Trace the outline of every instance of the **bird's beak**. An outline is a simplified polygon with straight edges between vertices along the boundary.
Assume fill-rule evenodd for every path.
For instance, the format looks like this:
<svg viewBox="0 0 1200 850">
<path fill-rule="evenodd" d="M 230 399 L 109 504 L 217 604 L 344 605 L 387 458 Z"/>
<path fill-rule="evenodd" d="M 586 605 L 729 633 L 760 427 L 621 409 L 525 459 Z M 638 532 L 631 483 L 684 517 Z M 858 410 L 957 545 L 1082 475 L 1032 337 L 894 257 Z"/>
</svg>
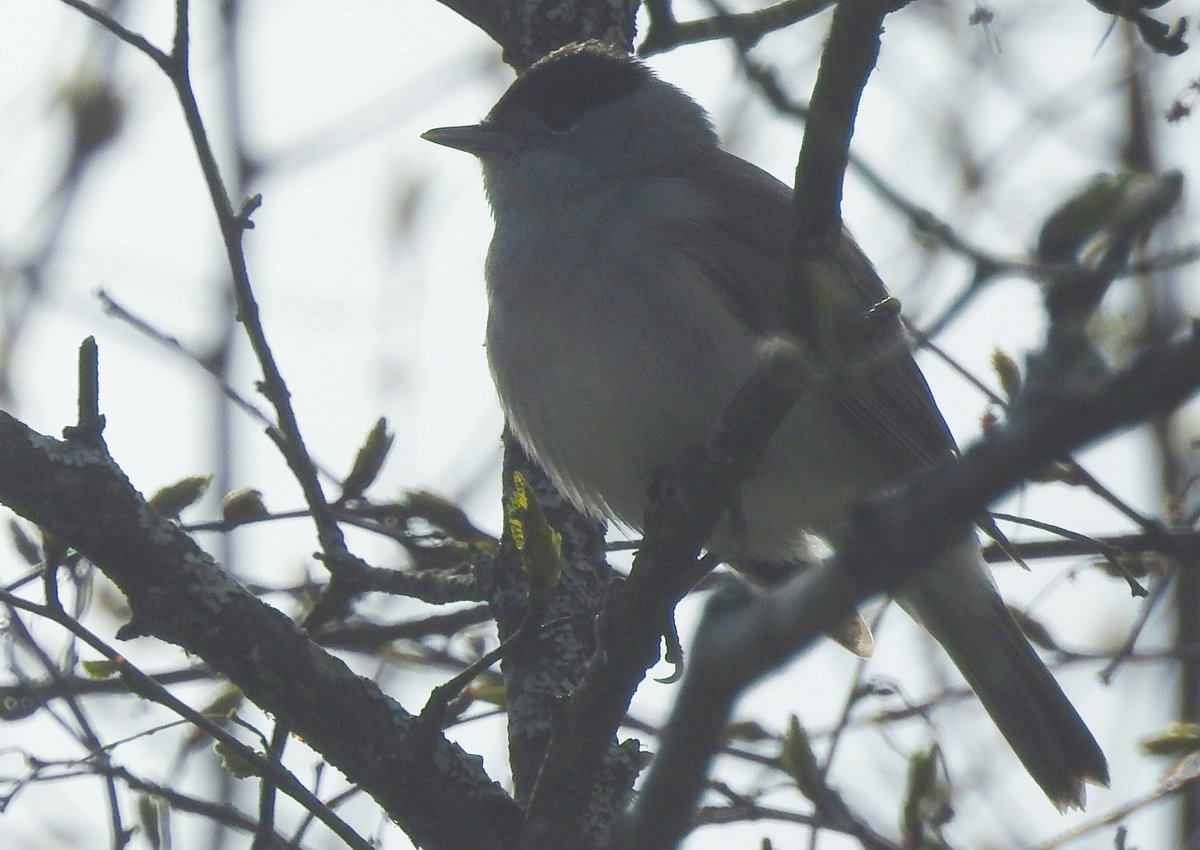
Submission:
<svg viewBox="0 0 1200 850">
<path fill-rule="evenodd" d="M 485 124 L 435 128 L 422 133 L 421 138 L 431 142 L 480 156 L 499 151 L 510 143 L 510 135 Z"/>
</svg>

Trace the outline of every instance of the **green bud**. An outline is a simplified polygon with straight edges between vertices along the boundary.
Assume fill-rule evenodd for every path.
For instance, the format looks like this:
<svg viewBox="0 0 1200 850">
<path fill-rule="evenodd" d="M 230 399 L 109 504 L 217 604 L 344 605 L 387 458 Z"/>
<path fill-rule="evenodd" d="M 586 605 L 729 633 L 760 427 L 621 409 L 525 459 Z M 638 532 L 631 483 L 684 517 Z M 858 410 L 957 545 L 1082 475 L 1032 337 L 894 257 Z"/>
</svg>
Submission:
<svg viewBox="0 0 1200 850">
<path fill-rule="evenodd" d="M 119 675 L 120 671 L 120 666 L 118 662 L 107 659 L 89 660 L 81 662 L 81 666 L 87 676 L 92 679 L 97 680 L 104 680 Z"/>
<path fill-rule="evenodd" d="M 1099 234 L 1121 197 L 1125 185 L 1133 175 L 1116 176 L 1109 174 L 1100 174 L 1095 176 L 1083 187 L 1048 216 L 1039 235 L 1036 253 L 1039 260 L 1046 262 L 1060 262 L 1074 259 L 1087 243 Z"/>
<path fill-rule="evenodd" d="M 1159 731 L 1139 741 L 1142 750 L 1149 755 L 1163 755 L 1180 756 L 1200 750 L 1200 724 L 1179 721 L 1170 723 Z"/>
<path fill-rule="evenodd" d="M 257 770 L 253 763 L 240 752 L 221 741 L 217 741 L 214 746 L 214 750 L 221 758 L 222 767 L 237 779 L 245 779 L 257 775 Z"/>
<path fill-rule="evenodd" d="M 1022 385 L 1022 378 L 1019 366 L 1012 357 L 997 347 L 992 353 L 991 362 L 992 367 L 999 381 L 1006 400 L 1011 403 L 1019 393 Z"/>
<path fill-rule="evenodd" d="M 825 785 L 817 760 L 807 733 L 796 716 L 791 715 L 778 758 L 783 771 L 796 782 L 798 788 L 810 801 L 817 802 L 824 796 Z"/>
<path fill-rule="evenodd" d="M 950 805 L 939 768 L 941 756 L 939 749 L 935 743 L 926 750 L 915 752 L 910 760 L 906 793 L 902 811 L 902 842 L 905 847 L 921 848 L 925 850 L 940 850 L 947 847 L 940 829 L 953 818 L 953 810 Z"/>
<path fill-rule="evenodd" d="M 268 512 L 264 504 L 261 491 L 251 488 L 240 488 L 226 493 L 221 503 L 221 512 L 223 521 L 230 526 L 236 526 L 266 516 Z"/>
<path fill-rule="evenodd" d="M 212 480 L 211 474 L 187 477 L 157 491 L 148 501 L 149 506 L 167 519 L 176 519 L 183 510 L 198 501 L 205 493 Z"/>
<path fill-rule="evenodd" d="M 153 850 L 157 850 L 163 846 L 160 830 L 160 800 L 148 794 L 141 794 L 137 800 L 138 820 L 146 842 Z"/>
<path fill-rule="evenodd" d="M 468 544 L 491 547 L 495 545 L 495 540 L 475 526 L 464 511 L 455 503 L 436 493 L 425 490 L 413 490 L 406 493 L 403 505 L 413 517 L 421 518 L 433 526 L 445 532 L 450 537 Z"/>
<path fill-rule="evenodd" d="M 343 483 L 343 491 L 340 501 L 344 502 L 361 498 L 368 487 L 374 483 L 380 472 L 394 441 L 394 434 L 388 430 L 386 418 L 380 417 L 369 433 L 364 443 L 357 453 L 351 470 Z"/>
<path fill-rule="evenodd" d="M 42 562 L 42 549 L 34 539 L 28 534 L 21 525 L 11 518 L 9 524 L 10 538 L 19 555 L 32 567 Z"/>
</svg>

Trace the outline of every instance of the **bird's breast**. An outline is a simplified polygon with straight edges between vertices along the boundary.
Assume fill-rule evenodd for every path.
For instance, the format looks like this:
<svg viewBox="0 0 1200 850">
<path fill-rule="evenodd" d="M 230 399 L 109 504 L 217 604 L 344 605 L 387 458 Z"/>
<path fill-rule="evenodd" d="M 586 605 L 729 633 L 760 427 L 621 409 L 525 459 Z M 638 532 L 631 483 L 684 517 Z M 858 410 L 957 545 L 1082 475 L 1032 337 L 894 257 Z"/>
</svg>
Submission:
<svg viewBox="0 0 1200 850">
<path fill-rule="evenodd" d="M 592 515 L 612 517 L 633 528 L 641 527 L 653 475 L 681 461 L 703 441 L 756 366 L 761 338 L 727 307 L 716 286 L 684 252 L 671 250 L 669 231 L 653 232 L 653 223 L 629 221 L 636 228 L 586 235 L 548 224 L 531 233 L 498 230 L 488 260 L 489 312 L 486 349 L 501 403 L 516 435 L 569 499 Z M 756 556 L 779 557 L 807 530 L 828 533 L 856 494 L 864 491 L 864 465 L 848 442 L 834 407 L 815 392 L 807 394 L 774 437 L 755 474 L 740 489 L 747 538 L 730 544 Z M 641 255 L 622 246 L 654 246 Z"/>
<path fill-rule="evenodd" d="M 699 442 L 754 364 L 754 336 L 706 294 L 681 262 L 640 264 L 618 256 L 566 259 L 562 247 L 547 239 L 524 257 L 492 253 L 489 275 L 491 300 L 487 337 L 488 357 L 505 412 L 519 438 L 573 501 L 595 514 L 609 514 L 634 527 L 640 523 L 652 473 L 676 461 L 688 447 Z"/>
</svg>

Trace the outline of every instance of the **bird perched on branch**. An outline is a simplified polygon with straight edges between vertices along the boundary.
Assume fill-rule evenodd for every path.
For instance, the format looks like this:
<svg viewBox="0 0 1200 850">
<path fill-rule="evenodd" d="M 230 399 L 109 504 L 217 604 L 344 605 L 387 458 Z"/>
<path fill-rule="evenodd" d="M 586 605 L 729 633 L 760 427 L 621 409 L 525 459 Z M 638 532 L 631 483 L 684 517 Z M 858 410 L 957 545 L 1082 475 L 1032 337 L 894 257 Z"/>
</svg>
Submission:
<svg viewBox="0 0 1200 850">
<path fill-rule="evenodd" d="M 806 532 L 833 539 L 852 504 L 951 455 L 955 447 L 894 314 L 864 324 L 863 317 L 889 296 L 874 270 L 849 235 L 835 248 L 830 275 L 795 286 L 789 265 L 792 190 L 756 167 L 722 149 L 703 108 L 634 59 L 593 42 L 554 51 L 522 74 L 479 125 L 433 129 L 424 138 L 478 156 L 496 225 L 486 268 L 489 309 L 487 352 L 501 402 L 515 436 L 580 510 L 639 528 L 653 477 L 701 444 L 758 361 L 761 341 L 784 334 L 862 368 L 830 370 L 837 379 L 809 388 L 779 428 L 707 547 L 729 561 L 785 564 L 795 561 Z M 1084 782 L 1107 783 L 1107 764 L 1095 740 L 1007 611 L 981 559 L 973 531 L 964 528 L 961 540 L 902 589 L 897 600 L 945 648 L 1033 778 L 1058 807 L 1082 805 Z"/>
</svg>

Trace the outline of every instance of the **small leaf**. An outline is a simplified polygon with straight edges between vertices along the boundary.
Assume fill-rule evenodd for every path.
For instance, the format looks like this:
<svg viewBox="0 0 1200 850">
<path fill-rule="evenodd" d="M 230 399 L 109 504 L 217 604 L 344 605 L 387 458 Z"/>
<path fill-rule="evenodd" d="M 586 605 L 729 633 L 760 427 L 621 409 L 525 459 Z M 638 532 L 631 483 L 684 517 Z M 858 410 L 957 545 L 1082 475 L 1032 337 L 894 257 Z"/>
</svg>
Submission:
<svg viewBox="0 0 1200 850">
<path fill-rule="evenodd" d="M 1013 606 L 1006 606 L 1021 630 L 1033 644 L 1048 650 L 1059 650 L 1060 648 L 1045 625 L 1025 612 Z"/>
<path fill-rule="evenodd" d="M 1022 385 L 1022 378 L 1019 366 L 1012 357 L 997 347 L 993 352 L 991 357 L 992 367 L 997 376 L 1007 401 L 1011 403 L 1019 393 Z"/>
<path fill-rule="evenodd" d="M 726 725 L 723 738 L 727 741 L 743 741 L 751 743 L 757 743 L 769 740 L 775 737 L 760 724 L 754 721 L 745 720 L 736 722 Z"/>
<path fill-rule="evenodd" d="M 228 526 L 232 527 L 266 516 L 268 513 L 263 500 L 261 491 L 251 488 L 240 488 L 229 492 L 223 498 L 221 504 L 222 519 Z"/>
<path fill-rule="evenodd" d="M 507 707 L 507 688 L 502 684 L 475 684 L 464 690 L 463 695 L 468 696 L 474 700 L 488 703 L 501 708 Z"/>
<path fill-rule="evenodd" d="M 1139 742 L 1142 749 L 1147 755 L 1165 755 L 1180 756 L 1200 750 L 1200 724 L 1185 722 L 1172 722 L 1158 732 L 1144 738 Z"/>
<path fill-rule="evenodd" d="M 217 741 L 214 746 L 214 750 L 221 758 L 222 767 L 237 779 L 245 779 L 256 775 L 257 771 L 253 763 L 242 754 L 222 741 Z"/>
<path fill-rule="evenodd" d="M 1047 217 L 1039 236 L 1037 247 L 1037 258 L 1044 262 L 1058 262 L 1073 259 L 1085 245 L 1099 234 L 1122 196 L 1126 184 L 1133 175 L 1115 176 L 1111 174 L 1103 173 L 1097 175 Z"/>
<path fill-rule="evenodd" d="M 465 543 L 491 547 L 495 545 L 495 540 L 475 526 L 464 511 L 457 505 L 439 494 L 426 490 L 412 490 L 405 494 L 404 506 L 413 517 L 418 517 L 452 537 Z"/>
<path fill-rule="evenodd" d="M 148 505 L 167 519 L 176 519 L 183 510 L 198 501 L 205 493 L 212 480 L 212 475 L 199 475 L 184 478 L 159 490 L 148 501 Z"/>
<path fill-rule="evenodd" d="M 137 807 L 138 813 L 138 820 L 146 841 L 153 850 L 158 850 L 163 846 L 159 827 L 160 817 L 160 800 L 148 794 L 138 795 Z"/>
<path fill-rule="evenodd" d="M 934 743 L 928 749 L 914 753 L 909 763 L 907 787 L 902 813 L 902 837 L 904 846 L 929 850 L 937 850 L 947 846 L 940 830 L 954 817 L 939 770 L 940 750 Z"/>
<path fill-rule="evenodd" d="M 817 802 L 824 796 L 825 786 L 817 760 L 807 733 L 796 716 L 791 715 L 778 758 L 783 771 L 796 782 L 798 788 L 810 801 Z"/>
<path fill-rule="evenodd" d="M 123 102 L 108 81 L 80 75 L 64 86 L 58 95 L 68 109 L 71 119 L 74 142 L 73 156 L 78 160 L 87 157 L 107 144 L 119 134 L 123 123 L 124 111 Z"/>
<path fill-rule="evenodd" d="M 81 662 L 81 666 L 88 677 L 95 680 L 103 680 L 111 678 L 120 674 L 120 665 L 117 661 L 106 659 L 100 660 L 86 660 Z"/>
<path fill-rule="evenodd" d="M 344 502 L 362 498 L 365 491 L 377 478 L 394 441 L 394 434 L 388 430 L 386 418 L 380 417 L 369 433 L 364 443 L 357 453 L 350 472 L 343 483 L 343 491 L 340 501 Z"/>
<path fill-rule="evenodd" d="M 19 523 L 10 518 L 9 525 L 10 538 L 19 555 L 32 567 L 42 562 L 42 550 L 35 540 L 29 535 Z"/>
<path fill-rule="evenodd" d="M 406 547 L 406 551 L 413 563 L 414 568 L 425 570 L 462 571 L 468 568 L 478 550 L 473 545 L 454 541 L 424 542 Z M 490 550 L 495 546 L 489 546 Z"/>
<path fill-rule="evenodd" d="M 231 684 L 226 684 L 220 688 L 210 701 L 201 708 L 201 713 L 213 720 L 223 727 L 228 725 L 228 719 L 232 717 L 245 701 L 243 691 Z M 209 739 L 207 732 L 195 726 L 190 729 L 185 739 L 185 752 L 193 751 Z"/>
<path fill-rule="evenodd" d="M 1102 174 L 1093 177 L 1086 185 L 1060 206 L 1046 219 L 1038 239 L 1037 256 L 1040 261 L 1052 263 L 1068 261 L 1093 256 L 1115 236 L 1127 240 L 1161 218 L 1177 201 L 1182 191 L 1182 176 L 1175 171 L 1159 175 L 1132 172 L 1118 175 Z"/>
<path fill-rule="evenodd" d="M 231 684 L 222 687 L 217 693 L 201 710 L 204 715 L 211 717 L 228 717 L 233 715 L 245 702 L 244 694 L 241 689 Z"/>
</svg>

